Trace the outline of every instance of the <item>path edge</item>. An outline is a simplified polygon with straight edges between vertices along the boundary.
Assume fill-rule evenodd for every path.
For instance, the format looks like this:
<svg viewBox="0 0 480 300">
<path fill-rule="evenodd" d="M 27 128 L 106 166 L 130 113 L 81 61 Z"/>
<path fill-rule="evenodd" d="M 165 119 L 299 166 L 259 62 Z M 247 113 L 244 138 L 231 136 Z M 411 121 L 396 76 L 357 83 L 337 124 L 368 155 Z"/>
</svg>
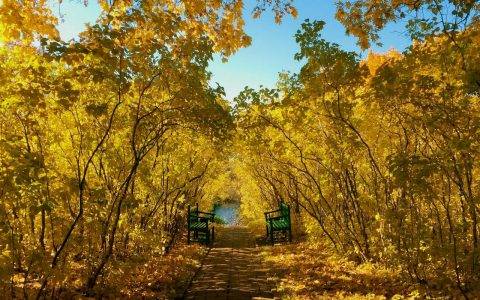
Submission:
<svg viewBox="0 0 480 300">
<path fill-rule="evenodd" d="M 193 274 L 187 282 L 181 293 L 176 293 L 176 294 L 173 299 L 176 300 L 184 300 L 187 295 L 188 290 L 189 290 L 192 285 L 193 281 L 196 279 L 203 267 L 206 259 L 210 253 L 210 252 L 212 248 L 213 247 L 209 246 L 206 253 L 203 256 L 200 261 L 200 264 Z"/>
</svg>

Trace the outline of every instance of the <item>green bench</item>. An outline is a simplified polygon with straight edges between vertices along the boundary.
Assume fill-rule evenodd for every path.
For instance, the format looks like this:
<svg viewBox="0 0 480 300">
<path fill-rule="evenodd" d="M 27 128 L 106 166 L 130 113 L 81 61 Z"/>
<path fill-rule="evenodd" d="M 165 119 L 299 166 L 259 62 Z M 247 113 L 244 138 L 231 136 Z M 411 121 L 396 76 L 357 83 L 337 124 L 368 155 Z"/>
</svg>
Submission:
<svg viewBox="0 0 480 300">
<path fill-rule="evenodd" d="M 290 207 L 284 203 L 280 202 L 279 209 L 273 211 L 265 212 L 266 226 L 267 240 L 268 238 L 273 245 L 274 243 L 274 236 L 275 232 L 280 232 L 288 235 L 288 241 L 291 242 L 292 236 L 291 226 L 290 211 Z"/>
<path fill-rule="evenodd" d="M 194 208 L 188 206 L 187 219 L 187 243 L 196 242 L 207 245 L 213 243 L 214 237 L 214 227 L 212 224 L 216 215 L 213 213 L 199 211 L 198 202 Z"/>
</svg>

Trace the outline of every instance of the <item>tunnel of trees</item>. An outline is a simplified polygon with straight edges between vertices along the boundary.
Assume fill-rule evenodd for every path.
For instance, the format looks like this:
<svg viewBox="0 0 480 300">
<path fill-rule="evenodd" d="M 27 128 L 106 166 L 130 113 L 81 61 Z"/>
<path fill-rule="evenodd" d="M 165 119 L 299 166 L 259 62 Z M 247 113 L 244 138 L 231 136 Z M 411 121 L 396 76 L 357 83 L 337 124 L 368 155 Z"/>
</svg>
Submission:
<svg viewBox="0 0 480 300">
<path fill-rule="evenodd" d="M 209 63 L 216 54 L 226 59 L 251 41 L 244 29 L 243 0 L 98 0 L 103 12 L 96 23 L 87 26 L 76 41 L 62 41 L 55 26 L 59 23 L 45 0 L 4 0 L 0 10 L 0 285 L 5 295 L 19 294 L 15 287 L 23 286 L 26 298 L 31 287 L 39 297 L 68 286 L 87 292 L 114 281 L 124 269 L 184 247 L 186 206 L 196 204 L 209 209 L 219 199 L 236 199 L 242 220 L 250 227 L 265 229 L 263 212 L 276 207 L 281 200 L 291 205 L 295 234 L 308 242 L 319 241 L 333 252 L 357 263 L 377 263 L 398 271 L 406 281 L 450 288 L 465 296 L 479 288 L 480 260 L 480 45 L 479 0 L 338 1 L 336 17 L 344 25 L 347 33 L 357 37 L 361 49 L 368 49 L 389 22 L 404 20 L 413 42 L 403 53 L 394 50 L 360 56 L 322 38 L 323 20 L 306 20 L 294 37 L 300 49 L 295 58 L 304 65 L 298 73 L 281 73 L 276 88 L 244 89 L 232 102 L 226 101 L 223 87 L 210 85 Z M 294 1 L 259 0 L 253 14 L 259 18 L 265 10 L 273 11 L 276 22 L 297 14 Z"/>
</svg>

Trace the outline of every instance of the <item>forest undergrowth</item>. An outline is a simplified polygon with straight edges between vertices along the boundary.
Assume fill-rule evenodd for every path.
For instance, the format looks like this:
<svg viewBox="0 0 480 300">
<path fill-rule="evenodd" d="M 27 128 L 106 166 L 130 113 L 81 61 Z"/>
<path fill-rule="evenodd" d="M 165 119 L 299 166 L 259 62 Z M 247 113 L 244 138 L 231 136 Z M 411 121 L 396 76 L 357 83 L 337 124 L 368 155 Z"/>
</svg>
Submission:
<svg viewBox="0 0 480 300">
<path fill-rule="evenodd" d="M 84 293 L 82 284 L 86 279 L 83 275 L 87 267 L 80 261 L 68 263 L 62 273 L 66 274 L 61 282 L 53 282 L 62 288 L 51 289 L 45 296 L 49 299 L 131 299 L 173 299 L 182 295 L 192 278 L 199 269 L 202 260 L 207 253 L 208 248 L 198 245 L 187 245 L 183 243 L 167 254 L 158 253 L 152 256 L 116 257 L 108 276 L 103 277 L 90 296 Z M 41 283 L 38 279 L 26 282 L 24 274 L 19 273 L 12 278 L 12 285 L 3 287 L 2 294 L 5 298 L 20 299 L 34 299 L 38 293 Z"/>
<path fill-rule="evenodd" d="M 263 247 L 262 251 L 263 259 L 272 271 L 272 278 L 276 283 L 276 289 L 283 299 L 394 299 L 422 299 L 429 298 L 434 299 L 461 298 L 462 296 L 453 286 L 449 289 L 436 285 L 430 286 L 415 284 L 403 276 L 399 270 L 392 269 L 377 263 L 359 263 L 340 256 L 330 250 L 324 245 L 317 243 L 300 242 L 287 245 L 276 245 L 272 247 Z M 478 293 L 471 296 L 478 297 Z"/>
</svg>

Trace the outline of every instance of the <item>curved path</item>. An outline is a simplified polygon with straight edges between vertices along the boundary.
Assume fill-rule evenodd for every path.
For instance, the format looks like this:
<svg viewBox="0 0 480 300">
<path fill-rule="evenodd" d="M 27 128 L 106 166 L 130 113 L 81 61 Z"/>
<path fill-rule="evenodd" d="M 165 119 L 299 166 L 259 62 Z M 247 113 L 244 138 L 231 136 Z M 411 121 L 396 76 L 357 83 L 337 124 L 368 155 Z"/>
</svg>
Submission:
<svg viewBox="0 0 480 300">
<path fill-rule="evenodd" d="M 273 292 L 275 285 L 273 281 L 268 279 L 269 269 L 265 267 L 260 256 L 260 249 L 255 246 L 253 235 L 244 227 L 225 227 L 217 229 L 216 238 L 216 242 L 208 255 L 205 259 L 202 267 L 187 291 L 185 299 L 220 300 L 267 299 L 271 299 L 275 296 Z"/>
</svg>

